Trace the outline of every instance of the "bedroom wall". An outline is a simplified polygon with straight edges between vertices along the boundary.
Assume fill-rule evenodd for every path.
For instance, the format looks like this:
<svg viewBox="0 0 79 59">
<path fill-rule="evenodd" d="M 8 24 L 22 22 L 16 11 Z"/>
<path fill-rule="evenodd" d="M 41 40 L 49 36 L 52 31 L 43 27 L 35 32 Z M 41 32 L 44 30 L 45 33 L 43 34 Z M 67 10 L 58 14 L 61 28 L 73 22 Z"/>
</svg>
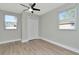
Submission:
<svg viewBox="0 0 79 59">
<path fill-rule="evenodd" d="M 75 30 L 70 30 L 72 31 L 68 30 L 59 30 L 58 27 L 58 12 L 61 11 L 65 10 L 69 8 L 71 8 L 79 4 L 66 4 L 64 5 L 49 12 L 41 16 L 40 15 L 40 20 L 39 25 L 40 23 L 39 29 L 40 37 L 42 37 L 48 39 L 48 40 L 56 42 L 61 44 L 64 45 L 74 48 L 79 50 L 79 20 L 78 22 L 79 18 L 78 16 L 77 23 L 77 29 Z M 51 8 L 52 8 L 52 7 L 51 6 Z"/>
<path fill-rule="evenodd" d="M 14 41 L 21 40 L 21 25 L 20 27 L 21 23 L 20 20 L 21 22 L 21 15 L 19 14 L 14 13 L 6 11 L 4 11 L 0 10 L 0 43 L 5 43 L 10 41 Z M 16 30 L 5 30 L 4 27 L 4 15 L 7 15 L 5 14 L 9 15 L 13 15 L 17 16 L 18 20 L 18 29 Z"/>
</svg>

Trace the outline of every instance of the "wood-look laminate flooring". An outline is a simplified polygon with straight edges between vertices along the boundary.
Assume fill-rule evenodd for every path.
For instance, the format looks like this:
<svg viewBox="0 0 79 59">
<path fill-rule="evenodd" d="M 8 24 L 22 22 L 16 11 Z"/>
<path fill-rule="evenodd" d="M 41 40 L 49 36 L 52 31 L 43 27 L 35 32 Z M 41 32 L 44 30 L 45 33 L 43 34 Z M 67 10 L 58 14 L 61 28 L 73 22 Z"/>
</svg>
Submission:
<svg viewBox="0 0 79 59">
<path fill-rule="evenodd" d="M 58 46 L 50 43 L 46 41 L 39 39 L 36 39 L 29 41 L 25 43 L 21 43 L 20 41 L 3 44 L 0 44 L 0 55 L 78 55 L 78 53 L 73 52 Z"/>
</svg>

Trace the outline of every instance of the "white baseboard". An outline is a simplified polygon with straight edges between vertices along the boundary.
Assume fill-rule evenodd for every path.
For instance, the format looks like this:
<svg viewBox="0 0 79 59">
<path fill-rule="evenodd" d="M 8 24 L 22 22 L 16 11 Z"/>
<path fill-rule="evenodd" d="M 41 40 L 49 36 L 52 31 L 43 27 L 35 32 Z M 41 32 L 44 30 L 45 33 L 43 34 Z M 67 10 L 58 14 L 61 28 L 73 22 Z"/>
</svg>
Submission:
<svg viewBox="0 0 79 59">
<path fill-rule="evenodd" d="M 23 40 L 20 42 L 24 43 L 30 41 L 28 40 Z"/>
<path fill-rule="evenodd" d="M 4 41 L 0 42 L 0 44 L 10 43 L 11 42 L 20 41 L 22 39 L 15 39 L 17 40 L 13 39 L 15 40 Z"/>
<path fill-rule="evenodd" d="M 40 39 L 42 39 L 51 43 L 59 46 L 72 51 L 78 53 L 79 53 L 79 49 L 73 48 L 66 45 L 61 44 L 57 42 L 55 42 L 51 40 L 45 39 L 47 38 L 40 37 Z"/>
</svg>

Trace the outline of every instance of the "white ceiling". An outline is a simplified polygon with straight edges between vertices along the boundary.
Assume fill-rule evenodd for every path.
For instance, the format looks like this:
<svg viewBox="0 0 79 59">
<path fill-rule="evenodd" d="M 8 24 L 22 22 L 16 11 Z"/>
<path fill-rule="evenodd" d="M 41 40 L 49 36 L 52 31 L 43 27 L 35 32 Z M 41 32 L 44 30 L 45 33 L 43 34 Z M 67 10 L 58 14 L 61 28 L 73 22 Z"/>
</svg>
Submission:
<svg viewBox="0 0 79 59">
<path fill-rule="evenodd" d="M 50 11 L 58 7 L 62 6 L 62 5 L 65 5 L 63 3 L 37 3 L 35 7 L 40 9 L 41 11 L 39 12 L 39 11 L 34 12 L 35 14 L 37 14 L 37 15 L 42 15 L 42 14 L 45 14 L 45 13 Z M 26 9 L 26 8 L 20 5 L 19 5 L 19 3 L 0 3 L 0 10 L 10 11 L 10 12 L 15 12 L 15 13 L 22 13 L 23 10 Z M 28 3 L 24 3 L 24 4 L 28 5 Z M 22 3 L 23 4 L 23 3 Z"/>
</svg>

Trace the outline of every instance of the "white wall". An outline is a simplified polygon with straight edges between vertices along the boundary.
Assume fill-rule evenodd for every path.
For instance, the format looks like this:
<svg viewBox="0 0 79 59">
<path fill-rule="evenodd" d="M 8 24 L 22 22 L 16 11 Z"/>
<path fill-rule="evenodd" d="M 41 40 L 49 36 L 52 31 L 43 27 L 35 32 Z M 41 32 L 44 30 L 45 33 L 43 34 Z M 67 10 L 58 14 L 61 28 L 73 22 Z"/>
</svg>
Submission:
<svg viewBox="0 0 79 59">
<path fill-rule="evenodd" d="M 28 41 L 29 40 L 38 38 L 38 33 L 39 35 L 38 28 L 39 20 L 39 16 L 37 16 L 33 14 L 23 13 L 22 20 L 22 41 Z"/>
<path fill-rule="evenodd" d="M 20 16 L 22 15 L 18 14 L 6 11 L 1 11 L 0 9 L 0 43 L 4 42 L 15 41 L 21 38 L 21 32 L 20 34 L 21 30 L 20 31 L 21 27 L 20 25 L 22 23 L 20 22 L 21 20 Z M 8 14 L 6 15 L 12 15 L 17 16 L 18 20 L 18 29 L 16 30 L 5 30 L 4 27 L 5 29 L 4 24 L 4 15 Z"/>
<path fill-rule="evenodd" d="M 60 7 L 45 14 L 41 16 L 39 24 L 40 24 L 40 29 L 39 27 L 40 31 L 39 29 L 40 33 L 39 31 L 41 37 L 43 37 L 51 41 L 54 41 L 63 45 L 69 46 L 70 47 L 75 48 L 79 50 L 79 18 L 78 16 L 77 23 L 77 29 L 73 31 L 65 30 L 59 30 L 58 27 L 58 12 L 61 11 L 66 10 L 68 8 L 73 8 L 71 7 L 75 6 L 75 4 L 68 4 L 64 5 Z"/>
</svg>

